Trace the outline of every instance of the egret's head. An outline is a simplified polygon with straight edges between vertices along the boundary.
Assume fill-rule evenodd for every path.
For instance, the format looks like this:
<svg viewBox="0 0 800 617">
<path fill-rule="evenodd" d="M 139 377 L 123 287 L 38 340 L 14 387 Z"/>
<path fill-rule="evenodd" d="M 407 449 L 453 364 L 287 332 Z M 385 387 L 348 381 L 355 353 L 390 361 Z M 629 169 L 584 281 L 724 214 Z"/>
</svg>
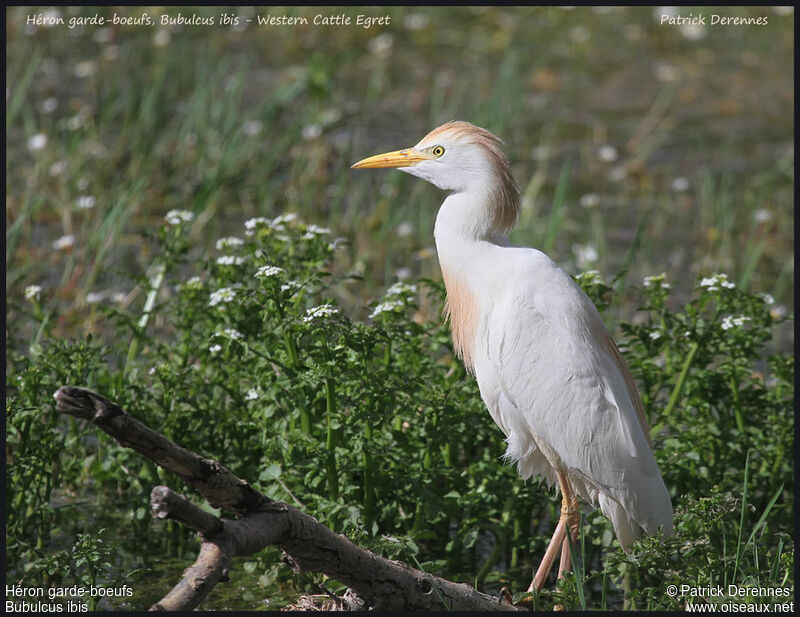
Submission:
<svg viewBox="0 0 800 617">
<path fill-rule="evenodd" d="M 474 192 L 486 197 L 497 227 L 507 231 L 517 219 L 519 207 L 519 191 L 512 175 L 509 162 L 501 148 L 502 141 L 487 130 L 463 121 L 451 121 L 436 128 L 427 135 L 415 146 L 366 158 L 354 164 L 352 168 L 395 168 L 428 181 L 441 189 L 459 192 Z"/>
</svg>

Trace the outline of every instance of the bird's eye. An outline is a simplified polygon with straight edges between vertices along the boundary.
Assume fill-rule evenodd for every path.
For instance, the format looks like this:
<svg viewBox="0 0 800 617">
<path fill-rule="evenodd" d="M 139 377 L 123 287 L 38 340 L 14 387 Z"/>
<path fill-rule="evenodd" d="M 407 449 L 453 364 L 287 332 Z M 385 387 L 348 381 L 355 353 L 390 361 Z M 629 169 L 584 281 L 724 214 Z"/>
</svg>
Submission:
<svg viewBox="0 0 800 617">
<path fill-rule="evenodd" d="M 440 146 L 435 146 L 431 151 L 434 156 L 437 157 L 441 157 L 444 153 L 445 151 L 444 147 Z"/>
</svg>

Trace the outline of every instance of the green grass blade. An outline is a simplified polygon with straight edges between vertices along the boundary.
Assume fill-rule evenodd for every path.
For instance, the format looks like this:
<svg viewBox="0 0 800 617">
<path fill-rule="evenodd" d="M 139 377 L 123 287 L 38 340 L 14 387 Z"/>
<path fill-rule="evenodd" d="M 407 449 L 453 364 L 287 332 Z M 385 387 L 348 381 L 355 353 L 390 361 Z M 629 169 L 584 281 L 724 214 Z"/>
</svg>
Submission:
<svg viewBox="0 0 800 617">
<path fill-rule="evenodd" d="M 742 536 L 747 505 L 747 495 L 749 475 L 749 463 L 751 451 L 749 448 L 746 455 L 744 474 L 741 511 L 738 535 L 734 568 L 731 578 L 731 583 L 735 583 L 737 573 L 739 566 L 740 558 L 743 553 L 742 540 Z"/>
</svg>

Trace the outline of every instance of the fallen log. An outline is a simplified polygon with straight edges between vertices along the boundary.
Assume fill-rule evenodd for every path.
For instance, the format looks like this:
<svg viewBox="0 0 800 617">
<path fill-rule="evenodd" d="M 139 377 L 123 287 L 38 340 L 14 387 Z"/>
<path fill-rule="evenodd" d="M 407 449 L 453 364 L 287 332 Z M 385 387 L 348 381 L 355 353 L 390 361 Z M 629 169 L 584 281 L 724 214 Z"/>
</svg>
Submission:
<svg viewBox="0 0 800 617">
<path fill-rule="evenodd" d="M 382 610 L 522 610 L 503 599 L 484 594 L 465 584 L 453 582 L 413 568 L 401 562 L 387 559 L 355 544 L 294 506 L 268 498 L 217 462 L 180 447 L 133 417 L 111 400 L 84 388 L 63 385 L 54 395 L 57 412 L 89 421 L 127 447 L 136 451 L 177 476 L 194 489 L 212 506 L 232 513 L 236 519 L 222 519 L 206 512 L 184 497 L 164 486 L 156 486 L 151 493 L 151 509 L 155 517 L 174 520 L 197 532 L 201 540 L 199 555 L 180 581 L 150 610 L 190 610 L 198 606 L 217 584 L 227 580 L 233 558 L 253 554 L 272 544 L 282 549 L 284 563 L 298 572 L 321 572 L 349 587 L 344 605 Z"/>
</svg>

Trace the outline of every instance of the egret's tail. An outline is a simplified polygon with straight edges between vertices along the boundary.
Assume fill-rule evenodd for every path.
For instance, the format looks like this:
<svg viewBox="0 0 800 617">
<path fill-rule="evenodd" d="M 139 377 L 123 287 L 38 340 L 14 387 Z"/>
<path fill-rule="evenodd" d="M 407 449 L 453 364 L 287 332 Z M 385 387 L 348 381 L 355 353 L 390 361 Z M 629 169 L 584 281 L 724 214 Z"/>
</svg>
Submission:
<svg viewBox="0 0 800 617">
<path fill-rule="evenodd" d="M 665 536 L 671 535 L 673 531 L 673 513 L 669 497 L 665 489 L 666 503 L 660 503 L 657 508 L 652 502 L 646 505 L 648 512 L 645 518 L 639 517 L 638 520 L 618 502 L 603 492 L 598 495 L 599 504 L 602 511 L 612 522 L 617 539 L 625 552 L 629 552 L 632 544 L 644 535 L 655 535 L 660 528 Z"/>
</svg>

